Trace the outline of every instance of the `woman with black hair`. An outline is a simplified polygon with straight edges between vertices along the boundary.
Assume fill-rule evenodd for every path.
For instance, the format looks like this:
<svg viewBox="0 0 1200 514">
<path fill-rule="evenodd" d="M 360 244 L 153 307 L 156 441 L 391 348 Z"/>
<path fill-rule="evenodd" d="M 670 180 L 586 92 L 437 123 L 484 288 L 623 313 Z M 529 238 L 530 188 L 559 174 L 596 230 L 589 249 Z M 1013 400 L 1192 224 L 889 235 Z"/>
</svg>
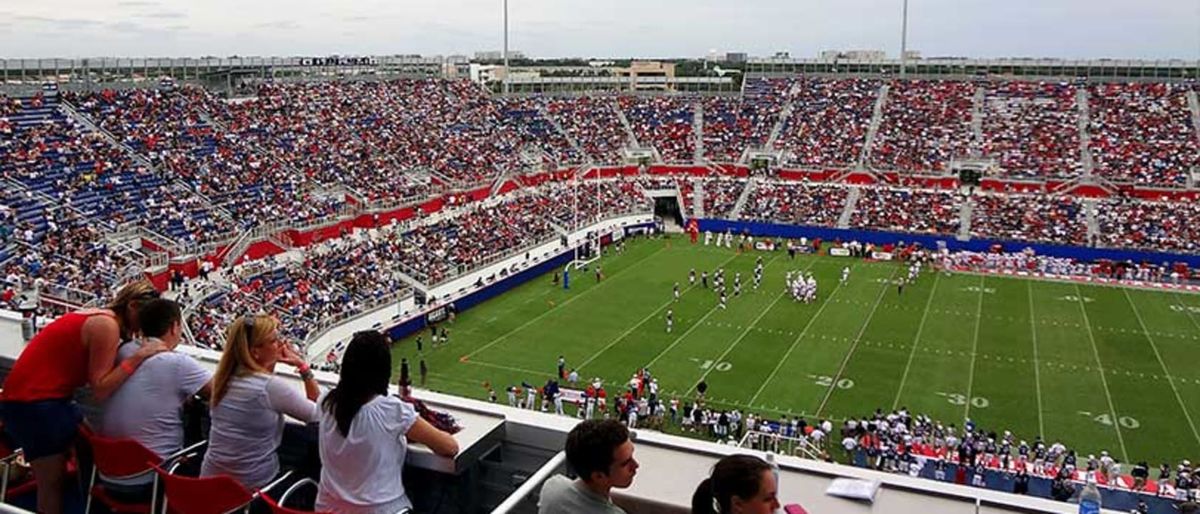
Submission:
<svg viewBox="0 0 1200 514">
<path fill-rule="evenodd" d="M 692 502 L 692 514 L 770 514 L 781 508 L 777 496 L 777 485 L 770 465 L 761 459 L 748 455 L 731 455 L 721 459 L 714 467 L 711 476 L 700 483 L 693 495 Z"/>
<path fill-rule="evenodd" d="M 322 467 L 316 510 L 353 514 L 390 514 L 413 508 L 401 479 L 409 440 L 423 444 L 439 455 L 452 458 L 458 451 L 458 444 L 452 436 L 435 428 L 417 415 L 413 406 L 387 393 L 392 364 L 387 337 L 376 331 L 356 333 L 344 353 L 339 383 L 319 400 L 319 448 Z"/>
</svg>

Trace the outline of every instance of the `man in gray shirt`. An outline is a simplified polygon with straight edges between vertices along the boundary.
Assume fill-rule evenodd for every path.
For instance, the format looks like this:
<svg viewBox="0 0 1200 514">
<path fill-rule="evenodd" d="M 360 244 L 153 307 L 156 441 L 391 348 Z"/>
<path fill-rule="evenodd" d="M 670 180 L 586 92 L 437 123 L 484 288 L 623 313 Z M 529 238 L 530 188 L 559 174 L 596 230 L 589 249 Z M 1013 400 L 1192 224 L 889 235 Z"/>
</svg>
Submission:
<svg viewBox="0 0 1200 514">
<path fill-rule="evenodd" d="M 562 475 L 555 475 L 544 483 L 540 493 L 539 514 L 625 514 L 622 509 L 613 504 L 609 495 L 612 488 L 626 488 L 631 485 L 639 465 L 633 456 L 634 448 L 630 433 L 624 425 L 615 420 L 585 420 L 574 427 L 568 435 L 565 450 L 569 466 L 580 478 L 573 481 Z"/>
<path fill-rule="evenodd" d="M 146 360 L 112 396 L 105 405 L 100 434 L 110 438 L 132 438 L 162 457 L 166 457 L 182 449 L 184 436 L 181 410 L 184 403 L 194 395 L 208 396 L 211 390 L 211 373 L 190 356 L 173 351 L 182 340 L 182 316 L 179 304 L 171 300 L 157 299 L 143 304 L 138 312 L 143 338 L 123 344 L 118 350 L 118 361 L 136 352 L 142 343 L 158 339 L 171 350 L 157 354 Z"/>
</svg>

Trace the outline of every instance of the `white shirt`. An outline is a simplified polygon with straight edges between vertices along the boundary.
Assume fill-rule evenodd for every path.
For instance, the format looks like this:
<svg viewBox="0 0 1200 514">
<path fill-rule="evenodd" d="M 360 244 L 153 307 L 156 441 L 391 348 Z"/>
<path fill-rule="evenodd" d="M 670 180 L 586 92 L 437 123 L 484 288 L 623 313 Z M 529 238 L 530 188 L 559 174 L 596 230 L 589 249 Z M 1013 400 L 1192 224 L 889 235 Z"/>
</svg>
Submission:
<svg viewBox="0 0 1200 514">
<path fill-rule="evenodd" d="M 273 375 L 256 373 L 247 376 L 233 378 L 224 397 L 211 408 L 211 425 L 208 450 L 202 464 L 201 477 L 223 474 L 231 476 L 248 488 L 259 488 L 268 484 L 280 471 L 276 451 L 282 441 L 285 414 L 306 423 L 318 421 L 317 404 L 308 400 L 298 388 Z"/>
<path fill-rule="evenodd" d="M 319 448 L 322 466 L 316 510 L 353 514 L 391 514 L 412 506 L 401 479 L 407 448 L 406 434 L 418 418 L 413 406 L 393 396 L 377 396 L 361 407 L 351 423 L 348 437 L 343 437 L 338 430 L 335 417 L 328 409 L 320 408 Z M 323 404 L 325 394 L 317 403 Z"/>
<path fill-rule="evenodd" d="M 161 457 L 169 456 L 182 448 L 183 439 L 182 404 L 192 395 L 199 391 L 211 378 L 211 374 L 188 355 L 174 352 L 163 352 L 147 358 L 110 398 L 105 405 L 100 432 L 107 438 L 132 438 Z M 141 344 L 130 342 L 118 348 L 117 361 L 123 361 L 137 352 Z"/>
</svg>

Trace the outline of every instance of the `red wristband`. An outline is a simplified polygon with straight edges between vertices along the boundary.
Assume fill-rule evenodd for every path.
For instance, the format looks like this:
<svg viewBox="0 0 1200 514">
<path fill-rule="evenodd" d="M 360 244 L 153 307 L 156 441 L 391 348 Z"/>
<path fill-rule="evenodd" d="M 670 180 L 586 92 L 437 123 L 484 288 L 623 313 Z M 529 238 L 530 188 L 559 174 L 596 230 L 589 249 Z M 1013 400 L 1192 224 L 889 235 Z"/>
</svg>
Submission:
<svg viewBox="0 0 1200 514">
<path fill-rule="evenodd" d="M 297 367 L 297 371 L 299 374 L 303 374 L 308 373 L 311 369 L 310 365 L 307 363 L 303 363 L 301 366 Z"/>
<path fill-rule="evenodd" d="M 130 364 L 129 360 L 125 360 L 120 363 L 119 367 L 128 375 L 132 375 L 136 368 L 131 364 Z"/>
</svg>

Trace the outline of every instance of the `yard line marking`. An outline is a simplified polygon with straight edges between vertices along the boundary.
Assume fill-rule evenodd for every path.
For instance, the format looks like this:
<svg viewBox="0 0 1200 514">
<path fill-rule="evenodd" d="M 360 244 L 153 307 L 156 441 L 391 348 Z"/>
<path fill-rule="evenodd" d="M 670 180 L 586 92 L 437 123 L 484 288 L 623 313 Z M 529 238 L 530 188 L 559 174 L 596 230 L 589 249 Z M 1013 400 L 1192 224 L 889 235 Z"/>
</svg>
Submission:
<svg viewBox="0 0 1200 514">
<path fill-rule="evenodd" d="M 1170 376 L 1170 372 L 1167 368 L 1154 340 L 1150 335 L 1146 325 L 1132 298 L 1126 288 L 1123 293 L 1133 310 L 1141 328 L 1146 334 L 1147 339 L 1150 343 L 1156 357 L 1159 362 L 1179 404 L 1198 443 L 1200 443 L 1200 431 L 1198 431 L 1186 406 L 1178 390 Z"/>
<path fill-rule="evenodd" d="M 1038 361 L 1038 353 L 1037 334 L 1035 313 L 1033 304 L 1032 281 L 1026 281 L 1029 300 L 1030 322 L 1030 326 L 1032 335 L 1033 353 L 1033 359 L 1035 375 L 1035 384 L 1038 414 L 1039 428 L 1039 437 L 1045 438 L 1042 396 L 1040 381 L 1040 367 Z"/>
<path fill-rule="evenodd" d="M 750 324 L 714 361 L 716 363 L 722 362 L 727 355 L 740 343 L 751 330 L 775 305 L 778 301 L 787 295 L 788 289 L 785 287 L 775 298 Z M 716 364 L 706 369 L 702 375 L 685 394 L 689 394 L 716 368 Z"/>
<path fill-rule="evenodd" d="M 767 385 L 772 381 L 795 348 L 814 323 L 826 306 L 833 302 L 832 297 L 841 287 L 842 283 L 839 280 L 838 284 L 822 304 L 818 310 L 809 321 L 774 368 L 772 372 L 762 384 L 748 403 L 752 406 Z M 851 268 L 856 267 L 856 263 L 851 265 Z M 821 339 L 825 338 L 822 334 Z"/>
<path fill-rule="evenodd" d="M 920 337 L 922 334 L 933 299 L 936 294 L 936 289 L 941 273 L 935 273 L 933 286 L 930 294 L 916 334 L 913 340 L 913 345 L 897 391 L 895 399 L 891 410 L 895 410 L 899 405 L 906 380 L 919 345 Z"/>
<path fill-rule="evenodd" d="M 893 267 L 888 277 L 888 283 L 884 284 L 868 316 L 859 332 L 856 336 L 849 350 L 844 358 L 838 371 L 834 377 L 824 397 L 817 410 L 817 416 L 820 416 L 838 382 L 841 378 L 844 371 L 865 331 L 884 296 L 892 284 L 891 279 L 894 275 L 897 268 Z"/>
<path fill-rule="evenodd" d="M 663 350 L 658 354 L 648 363 L 642 367 L 649 368 L 663 356 L 685 339 L 685 337 L 702 324 L 697 322 Z M 706 319 L 717 310 L 719 304 L 711 307 L 709 311 L 701 318 L 701 322 Z M 806 270 L 812 266 L 820 257 L 813 258 Z M 720 326 L 722 324 L 718 323 L 716 325 Z M 771 261 L 775 260 L 774 256 Z M 763 265 L 765 270 L 766 264 Z"/>
<path fill-rule="evenodd" d="M 469 361 L 471 358 L 494 345 L 506 339 L 511 335 L 524 328 L 536 322 L 576 300 L 613 282 L 615 278 L 630 269 L 636 268 L 638 264 L 654 256 L 663 251 L 667 247 L 664 246 L 616 272 L 611 276 L 603 281 L 558 304 L 539 315 L 514 328 L 467 354 L 464 358 Z"/>
<path fill-rule="evenodd" d="M 1101 362 L 1097 346 L 1090 321 L 1082 298 L 1083 296 L 1081 288 L 1076 283 L 1077 300 L 1084 318 L 1084 323 L 1087 327 L 1087 332 L 1091 341 L 1095 357 L 1100 373 L 1099 373 L 1109 406 L 1113 421 L 1112 425 L 1116 431 L 1121 448 L 1124 461 L 1129 461 L 1128 455 L 1123 438 L 1118 417 L 1115 410 L 1115 406 L 1104 373 L 1103 365 Z"/>
<path fill-rule="evenodd" d="M 969 419 L 972 397 L 974 372 L 978 355 L 978 340 L 982 319 L 982 307 L 985 284 L 985 276 L 980 275 L 979 295 L 976 318 L 976 324 L 973 341 L 972 354 L 972 361 L 969 372 L 968 379 L 968 385 L 965 406 L 964 419 Z"/>
<path fill-rule="evenodd" d="M 672 296 L 666 303 L 654 310 L 645 318 L 622 333 L 604 347 L 576 366 L 576 370 L 580 370 L 593 361 L 627 336 L 639 327 L 647 322 L 661 311 L 670 305 L 677 302 Z M 681 297 L 697 287 L 698 281 L 681 292 L 680 297 Z M 717 268 L 722 268 L 734 260 L 738 255 L 736 254 L 720 264 Z"/>
<path fill-rule="evenodd" d="M 469 364 L 515 372 L 549 377 L 558 379 L 558 376 L 554 373 L 531 370 L 516 367 L 472 360 L 466 361 L 466 363 Z"/>
</svg>

